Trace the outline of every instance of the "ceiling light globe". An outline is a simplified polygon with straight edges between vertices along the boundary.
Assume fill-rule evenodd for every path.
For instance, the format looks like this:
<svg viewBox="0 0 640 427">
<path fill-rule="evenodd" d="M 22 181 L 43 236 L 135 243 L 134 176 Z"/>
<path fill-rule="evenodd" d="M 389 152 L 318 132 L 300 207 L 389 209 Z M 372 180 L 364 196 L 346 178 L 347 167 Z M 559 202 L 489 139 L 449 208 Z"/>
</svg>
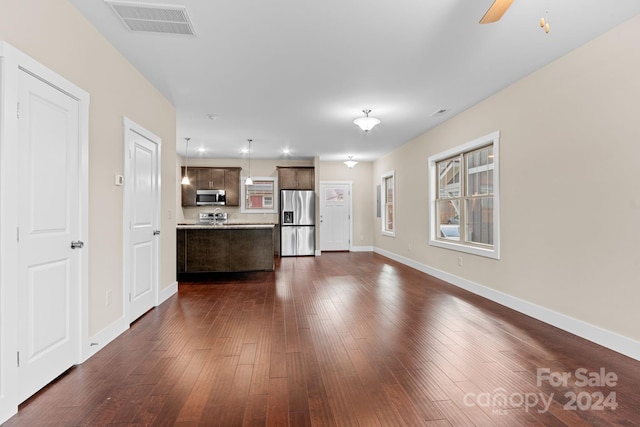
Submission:
<svg viewBox="0 0 640 427">
<path fill-rule="evenodd" d="M 380 120 L 376 118 L 372 117 L 362 117 L 354 120 L 354 124 L 355 124 L 360 127 L 363 131 L 367 132 L 374 128 L 374 127 L 380 123 Z"/>
<path fill-rule="evenodd" d="M 358 162 L 353 160 L 353 156 L 348 156 L 348 160 L 344 162 L 343 163 L 350 169 L 352 169 L 356 164 L 357 166 Z"/>
<path fill-rule="evenodd" d="M 357 165 L 358 162 L 357 161 L 349 160 L 347 161 L 345 161 L 344 164 L 350 169 Z"/>
</svg>

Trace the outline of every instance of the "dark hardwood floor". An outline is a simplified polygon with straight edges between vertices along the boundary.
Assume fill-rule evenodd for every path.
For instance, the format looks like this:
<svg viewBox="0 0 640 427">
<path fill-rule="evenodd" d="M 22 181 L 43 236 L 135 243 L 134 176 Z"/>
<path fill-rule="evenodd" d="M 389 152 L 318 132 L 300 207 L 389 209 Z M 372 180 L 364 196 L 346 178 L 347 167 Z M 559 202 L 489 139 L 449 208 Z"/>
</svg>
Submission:
<svg viewBox="0 0 640 427">
<path fill-rule="evenodd" d="M 19 413 L 7 422 L 6 426 L 98 426 L 102 425 L 321 426 L 519 426 L 640 425 L 640 363 L 454 287 L 422 273 L 372 253 L 325 253 L 320 257 L 277 259 L 275 273 L 256 273 L 225 277 L 208 283 L 180 283 L 178 294 L 134 323 L 130 329 L 83 364 L 72 369 L 20 407 Z M 563 385 L 563 373 L 572 374 Z M 583 376 L 593 381 L 584 385 Z"/>
</svg>

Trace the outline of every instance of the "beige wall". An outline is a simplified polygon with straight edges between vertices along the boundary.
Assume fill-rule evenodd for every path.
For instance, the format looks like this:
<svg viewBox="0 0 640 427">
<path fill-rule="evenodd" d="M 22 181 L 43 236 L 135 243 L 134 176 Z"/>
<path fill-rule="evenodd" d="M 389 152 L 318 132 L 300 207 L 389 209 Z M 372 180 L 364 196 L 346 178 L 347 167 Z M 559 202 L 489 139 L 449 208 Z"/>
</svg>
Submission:
<svg viewBox="0 0 640 427">
<path fill-rule="evenodd" d="M 89 321 L 90 335 L 94 335 L 123 316 L 123 244 L 122 239 L 123 187 L 114 186 L 114 174 L 123 174 L 123 117 L 128 117 L 162 139 L 162 209 L 161 272 L 160 288 L 166 288 L 175 282 L 175 193 L 173 184 L 176 180 L 175 167 L 175 149 L 176 117 L 174 107 L 131 65 L 65 0 L 0 0 L 0 39 L 9 43 L 90 93 L 89 139 Z M 106 307 L 105 296 L 109 289 L 113 295 L 113 305 Z"/>
<path fill-rule="evenodd" d="M 375 162 L 373 174 L 376 181 L 383 172 L 395 169 L 397 182 L 397 237 L 391 238 L 375 233 L 375 246 L 382 249 L 636 340 L 640 340 L 639 280 L 640 274 L 640 228 L 637 223 L 640 216 L 640 129 L 638 117 L 640 94 L 640 20 L 638 16 L 426 133 Z M 427 158 L 436 153 L 487 134 L 500 129 L 501 243 L 502 260 L 495 260 L 428 246 Z M 460 255 L 464 265 L 456 265 Z"/>
</svg>

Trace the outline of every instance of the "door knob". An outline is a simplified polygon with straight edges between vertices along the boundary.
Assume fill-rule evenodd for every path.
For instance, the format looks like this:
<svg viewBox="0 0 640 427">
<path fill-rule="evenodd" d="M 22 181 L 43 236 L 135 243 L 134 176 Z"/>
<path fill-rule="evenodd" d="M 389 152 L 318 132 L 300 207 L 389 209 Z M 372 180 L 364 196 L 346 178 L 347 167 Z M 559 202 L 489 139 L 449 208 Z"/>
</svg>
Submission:
<svg viewBox="0 0 640 427">
<path fill-rule="evenodd" d="M 154 236 L 159 235 L 160 235 L 161 231 L 160 233 L 160 230 L 154 230 L 153 233 Z"/>
<path fill-rule="evenodd" d="M 76 249 L 83 248 L 84 244 L 84 242 L 78 240 L 76 241 L 72 241 L 70 246 L 71 248 L 72 249 Z"/>
</svg>

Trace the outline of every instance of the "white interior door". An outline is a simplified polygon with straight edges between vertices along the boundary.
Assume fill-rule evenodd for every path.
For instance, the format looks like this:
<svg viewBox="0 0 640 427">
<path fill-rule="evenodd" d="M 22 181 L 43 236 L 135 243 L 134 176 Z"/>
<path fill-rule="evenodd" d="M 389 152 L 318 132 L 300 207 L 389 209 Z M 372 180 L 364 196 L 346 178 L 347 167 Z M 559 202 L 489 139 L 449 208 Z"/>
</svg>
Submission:
<svg viewBox="0 0 640 427">
<path fill-rule="evenodd" d="M 19 186 L 18 217 L 18 304 L 20 316 L 18 327 L 19 365 L 19 401 L 23 401 L 80 360 L 80 311 L 81 243 L 77 242 L 74 250 L 72 242 L 78 241 L 80 234 L 79 104 L 77 100 L 26 72 L 19 71 L 19 111 L 18 126 L 19 176 L 13 184 Z"/>
<path fill-rule="evenodd" d="M 159 273 L 159 264 L 160 184 L 159 165 L 160 139 L 129 120 L 125 120 L 125 139 L 128 155 L 125 182 L 127 188 L 125 206 L 125 227 L 128 223 L 128 239 L 125 237 L 125 272 L 129 298 L 129 321 L 132 322 L 157 304 Z"/>
<path fill-rule="evenodd" d="M 350 184 L 346 183 L 320 183 L 320 227 L 321 251 L 342 251 L 350 249 L 350 211 L 351 207 L 350 188 Z"/>
</svg>

